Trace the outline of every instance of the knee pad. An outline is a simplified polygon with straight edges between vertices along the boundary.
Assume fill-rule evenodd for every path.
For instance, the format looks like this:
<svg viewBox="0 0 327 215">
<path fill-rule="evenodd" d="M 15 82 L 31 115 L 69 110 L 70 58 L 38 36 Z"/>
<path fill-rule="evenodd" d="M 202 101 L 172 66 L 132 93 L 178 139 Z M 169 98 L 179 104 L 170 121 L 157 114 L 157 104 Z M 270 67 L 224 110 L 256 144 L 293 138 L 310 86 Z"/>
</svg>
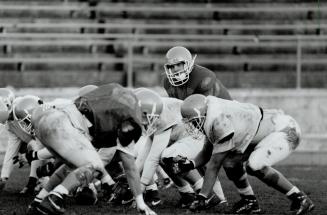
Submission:
<svg viewBox="0 0 327 215">
<path fill-rule="evenodd" d="M 231 181 L 239 181 L 243 176 L 246 173 L 243 164 L 243 162 L 236 162 L 226 161 L 228 162 L 224 162 L 223 166 L 227 176 Z"/>
</svg>

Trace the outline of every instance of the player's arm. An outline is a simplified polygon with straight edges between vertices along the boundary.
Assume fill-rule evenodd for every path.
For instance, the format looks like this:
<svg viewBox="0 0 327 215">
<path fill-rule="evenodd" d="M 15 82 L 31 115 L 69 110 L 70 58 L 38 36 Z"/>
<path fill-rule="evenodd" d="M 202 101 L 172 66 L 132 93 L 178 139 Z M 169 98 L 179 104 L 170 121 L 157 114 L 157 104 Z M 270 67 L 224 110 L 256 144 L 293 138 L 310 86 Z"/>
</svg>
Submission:
<svg viewBox="0 0 327 215">
<path fill-rule="evenodd" d="M 206 167 L 207 167 L 205 173 L 203 185 L 201 190 L 199 194 L 207 198 L 212 190 L 217 178 L 218 174 L 219 171 L 225 158 L 228 153 L 226 150 L 225 152 L 217 153 L 212 155 Z"/>
<path fill-rule="evenodd" d="M 154 136 L 152 146 L 150 150 L 149 154 L 145 162 L 141 179 L 142 184 L 147 185 L 150 183 L 154 175 L 159 164 L 160 158 L 161 160 L 161 155 L 163 151 L 167 146 L 169 142 L 171 134 L 171 128 L 167 130 L 166 130 L 161 133 Z"/>
<path fill-rule="evenodd" d="M 198 153 L 198 154 L 193 161 L 194 167 L 195 168 L 203 166 L 210 160 L 212 154 L 213 146 L 206 137 L 202 150 Z"/>
<path fill-rule="evenodd" d="M 143 212 L 147 215 L 152 215 L 157 214 L 151 210 L 145 203 L 141 192 L 140 183 L 140 177 L 135 164 L 135 158 L 131 155 L 121 151 L 118 151 L 120 157 L 122 161 L 123 166 L 129 185 L 130 188 L 133 194 L 134 195 L 138 210 L 142 211 Z"/>
<path fill-rule="evenodd" d="M 140 138 L 136 144 L 135 147 L 137 147 L 141 146 L 141 149 L 139 149 L 135 163 L 138 170 L 139 170 L 140 174 L 142 173 L 145 161 L 148 155 L 151 148 L 152 142 L 152 138 L 147 136 L 144 136 Z"/>
<path fill-rule="evenodd" d="M 215 86 L 215 80 L 212 78 L 208 76 L 206 77 L 202 80 L 201 81 L 199 85 L 196 90 L 196 94 L 197 93 L 207 96 L 210 95 L 214 95 L 215 91 L 214 84 Z"/>
<path fill-rule="evenodd" d="M 135 163 L 135 158 L 129 154 L 126 153 L 121 151 L 117 151 L 122 161 L 123 167 L 125 171 L 125 173 L 131 189 L 135 197 L 141 194 L 140 187 L 140 179 Z"/>
</svg>

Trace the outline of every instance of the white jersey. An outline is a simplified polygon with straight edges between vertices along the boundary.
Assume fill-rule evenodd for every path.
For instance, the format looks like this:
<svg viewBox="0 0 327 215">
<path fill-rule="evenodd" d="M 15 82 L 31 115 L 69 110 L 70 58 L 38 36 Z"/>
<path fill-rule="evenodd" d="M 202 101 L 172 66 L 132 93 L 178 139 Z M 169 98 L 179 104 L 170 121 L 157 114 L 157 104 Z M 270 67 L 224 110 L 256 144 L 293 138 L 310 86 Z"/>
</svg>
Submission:
<svg viewBox="0 0 327 215">
<path fill-rule="evenodd" d="M 226 151 L 231 150 L 238 150 L 236 151 L 244 152 L 247 147 L 250 143 L 257 132 L 258 128 L 262 115 L 258 106 L 252 104 L 246 103 L 242 103 L 235 101 L 226 100 L 211 96 L 207 96 L 208 104 L 207 115 L 204 127 L 205 132 L 208 139 L 214 146 L 213 153 L 217 153 Z M 233 135 L 232 140 L 231 138 L 228 142 L 223 139 L 230 135 Z"/>
<path fill-rule="evenodd" d="M 162 98 L 163 102 L 163 109 L 161 114 L 160 121 L 157 128 L 157 132 L 160 132 L 179 123 L 181 123 L 182 119 L 181 113 L 180 112 L 182 101 L 183 100 L 176 99 L 174 98 L 164 97 Z"/>
<path fill-rule="evenodd" d="M 137 159 L 141 160 L 145 160 L 141 181 L 144 184 L 149 184 L 153 177 L 158 166 L 163 152 L 168 146 L 185 137 L 188 135 L 185 128 L 184 124 L 182 122 L 182 117 L 180 112 L 182 100 L 173 98 L 166 97 L 162 98 L 164 106 L 160 117 L 160 121 L 158 125 L 157 130 L 154 134 L 147 154 L 142 154 L 143 158 L 138 157 Z"/>
</svg>

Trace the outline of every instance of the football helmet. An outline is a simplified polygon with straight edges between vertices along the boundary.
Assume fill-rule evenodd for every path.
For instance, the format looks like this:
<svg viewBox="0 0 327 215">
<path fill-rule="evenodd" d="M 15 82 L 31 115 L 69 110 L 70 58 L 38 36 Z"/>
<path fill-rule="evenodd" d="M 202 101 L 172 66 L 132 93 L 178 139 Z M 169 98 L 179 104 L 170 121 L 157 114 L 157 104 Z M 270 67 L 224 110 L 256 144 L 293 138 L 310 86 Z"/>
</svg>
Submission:
<svg viewBox="0 0 327 215">
<path fill-rule="evenodd" d="M 206 118 L 207 106 L 207 100 L 205 96 L 200 94 L 193 94 L 185 99 L 182 104 L 181 109 L 181 114 L 183 118 L 183 122 L 185 123 L 187 132 L 194 138 L 196 139 L 200 139 L 204 134 L 204 123 Z"/>
<path fill-rule="evenodd" d="M 96 204 L 98 200 L 97 195 L 98 193 L 94 185 L 92 183 L 88 185 L 90 186 L 82 187 L 78 187 L 76 191 L 75 198 L 77 204 L 84 205 L 94 205 Z"/>
<path fill-rule="evenodd" d="M 9 116 L 9 113 L 7 105 L 1 100 L 0 101 L 0 123 L 4 123 L 8 120 Z"/>
<path fill-rule="evenodd" d="M 168 79 L 172 86 L 179 86 L 184 84 L 188 81 L 189 77 L 189 75 L 192 71 L 196 55 L 193 58 L 189 50 L 184 47 L 180 46 L 177 46 L 172 48 L 167 52 L 166 57 L 166 63 L 164 66 L 165 71 Z"/>
<path fill-rule="evenodd" d="M 160 114 L 162 113 L 163 107 L 163 102 L 161 98 L 158 94 L 151 90 L 145 88 L 143 89 L 137 90 L 135 94 L 139 101 L 138 104 L 140 108 L 142 113 L 143 135 L 149 136 L 153 134 L 157 129 L 158 120 L 160 119 Z"/>
<path fill-rule="evenodd" d="M 78 97 L 84 96 L 86 94 L 98 88 L 98 86 L 94 85 L 88 85 L 81 87 L 78 91 Z"/>
<path fill-rule="evenodd" d="M 43 102 L 42 101 L 39 97 L 30 95 L 28 95 L 21 98 L 14 102 L 13 109 L 13 114 L 14 118 L 18 123 L 21 129 L 32 136 L 34 133 L 34 129 L 32 128 L 31 117 L 32 112 L 35 108 L 40 106 Z"/>
<path fill-rule="evenodd" d="M 12 106 L 15 96 L 13 92 L 9 89 L 5 88 L 0 88 L 0 98 L 7 107 L 9 112 L 11 112 L 12 108 Z"/>
</svg>

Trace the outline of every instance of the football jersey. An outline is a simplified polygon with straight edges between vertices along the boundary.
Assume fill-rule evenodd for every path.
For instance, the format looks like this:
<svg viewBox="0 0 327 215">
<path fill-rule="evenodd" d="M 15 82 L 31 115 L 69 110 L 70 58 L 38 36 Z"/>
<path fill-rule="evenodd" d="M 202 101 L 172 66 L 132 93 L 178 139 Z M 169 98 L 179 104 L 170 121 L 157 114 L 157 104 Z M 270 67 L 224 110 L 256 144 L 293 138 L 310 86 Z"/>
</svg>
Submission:
<svg viewBox="0 0 327 215">
<path fill-rule="evenodd" d="M 165 130 L 170 127 L 182 121 L 182 117 L 180 113 L 180 110 L 182 102 L 181 100 L 174 98 L 164 97 L 162 98 L 163 104 L 163 108 L 162 112 L 160 116 L 160 121 L 157 128 L 157 132 L 159 132 Z"/>
<path fill-rule="evenodd" d="M 256 133 L 262 116 L 259 107 L 255 105 L 247 103 L 242 103 L 235 101 L 231 101 L 217 98 L 212 96 L 208 96 L 208 106 L 206 120 L 204 126 L 205 133 L 208 139 L 214 146 L 213 153 L 224 152 L 224 151 L 235 150 L 243 153 L 252 140 Z M 229 136 L 229 135 L 233 135 L 231 139 L 226 141 L 223 139 Z"/>
<path fill-rule="evenodd" d="M 170 128 L 172 128 L 172 130 L 170 140 L 168 145 L 170 145 L 180 139 L 187 136 L 188 135 L 184 125 L 182 121 L 182 117 L 180 111 L 182 102 L 183 101 L 175 98 L 165 97 L 163 98 L 162 99 L 164 104 L 162 113 L 161 114 L 160 121 L 158 125 L 158 128 L 155 134 L 161 133 L 161 132 Z"/>
<path fill-rule="evenodd" d="M 90 133 L 93 138 L 93 142 L 97 148 L 104 147 L 109 147 L 116 146 L 116 142 L 118 135 L 118 128 L 123 121 L 132 121 L 141 127 L 141 111 L 136 97 L 131 90 L 125 88 L 118 84 L 112 83 L 111 84 L 103 85 L 75 100 L 75 104 L 81 113 L 85 115 L 87 119 L 94 125 L 89 129 Z"/>
<path fill-rule="evenodd" d="M 225 99 L 231 100 L 231 97 L 224 85 L 220 81 L 216 76 L 214 72 L 204 67 L 198 65 L 194 65 L 192 71 L 189 75 L 189 80 L 184 84 L 180 86 L 174 86 L 170 84 L 167 77 L 164 78 L 164 87 L 170 97 L 177 98 L 183 100 L 189 96 L 193 94 L 202 94 L 207 96 L 210 95 Z"/>
</svg>

